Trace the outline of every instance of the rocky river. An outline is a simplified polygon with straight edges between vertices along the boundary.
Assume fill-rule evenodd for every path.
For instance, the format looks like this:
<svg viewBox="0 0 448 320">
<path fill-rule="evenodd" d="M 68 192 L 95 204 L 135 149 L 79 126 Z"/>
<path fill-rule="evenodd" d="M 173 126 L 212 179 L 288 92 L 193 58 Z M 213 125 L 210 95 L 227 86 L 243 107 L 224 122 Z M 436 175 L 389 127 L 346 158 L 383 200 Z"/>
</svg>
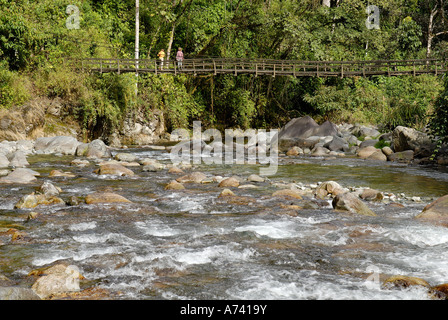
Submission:
<svg viewBox="0 0 448 320">
<path fill-rule="evenodd" d="M 281 153 L 277 174 L 266 177 L 259 175 L 260 164 L 184 165 L 173 167 L 167 146 L 148 146 L 111 149 L 96 140 L 89 144 L 71 144 L 74 139 L 65 137 L 58 146 L 49 138 L 28 142 L 2 143 L 22 152 L 5 160 L 16 164 L 3 170 L 0 180 L 0 296 L 4 299 L 200 299 L 345 300 L 446 299 L 448 276 L 446 253 L 448 246 L 448 224 L 439 219 L 421 219 L 421 214 L 427 205 L 448 194 L 448 172 L 442 168 L 332 154 L 320 155 Z"/>
</svg>

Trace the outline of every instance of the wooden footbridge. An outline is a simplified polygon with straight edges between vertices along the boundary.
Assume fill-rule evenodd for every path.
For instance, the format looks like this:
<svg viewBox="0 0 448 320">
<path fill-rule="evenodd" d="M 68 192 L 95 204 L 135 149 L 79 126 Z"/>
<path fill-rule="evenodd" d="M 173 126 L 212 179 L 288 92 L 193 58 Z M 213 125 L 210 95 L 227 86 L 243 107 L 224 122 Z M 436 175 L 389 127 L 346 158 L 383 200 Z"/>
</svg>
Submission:
<svg viewBox="0 0 448 320">
<path fill-rule="evenodd" d="M 380 60 L 358 61 L 310 61 L 288 60 L 252 59 L 218 58 L 190 59 L 184 59 L 181 68 L 174 60 L 161 62 L 153 59 L 103 59 L 97 58 L 75 59 L 70 58 L 66 60 L 76 68 L 91 72 L 102 73 L 136 73 L 171 74 L 175 75 L 180 74 L 203 75 L 234 74 L 232 75 L 250 74 L 256 76 L 268 76 L 321 77 L 349 77 L 392 76 L 410 75 L 415 76 L 427 74 L 439 75 L 448 72 L 448 60 L 436 59 L 410 60 Z"/>
</svg>

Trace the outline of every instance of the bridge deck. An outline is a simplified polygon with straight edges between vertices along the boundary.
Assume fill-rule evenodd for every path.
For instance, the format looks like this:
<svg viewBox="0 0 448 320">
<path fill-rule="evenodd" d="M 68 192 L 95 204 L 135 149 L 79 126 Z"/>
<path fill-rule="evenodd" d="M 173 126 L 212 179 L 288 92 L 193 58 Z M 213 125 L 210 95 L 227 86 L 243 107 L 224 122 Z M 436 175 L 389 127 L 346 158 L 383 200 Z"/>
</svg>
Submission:
<svg viewBox="0 0 448 320">
<path fill-rule="evenodd" d="M 178 67 L 176 61 L 164 61 L 162 65 L 159 60 L 142 59 L 138 60 L 132 59 L 108 59 L 88 58 L 86 59 L 68 59 L 75 67 L 100 73 L 143 73 L 166 74 L 190 74 L 194 75 L 207 74 L 232 74 L 236 76 L 242 74 L 251 74 L 257 76 L 287 76 L 302 77 L 306 76 L 319 77 L 351 77 L 356 76 L 365 77 L 377 75 L 393 76 L 431 74 L 438 75 L 448 72 L 448 61 L 439 59 L 409 60 L 381 60 L 359 61 L 305 61 L 283 60 L 253 59 L 184 59 L 182 68 Z"/>
</svg>

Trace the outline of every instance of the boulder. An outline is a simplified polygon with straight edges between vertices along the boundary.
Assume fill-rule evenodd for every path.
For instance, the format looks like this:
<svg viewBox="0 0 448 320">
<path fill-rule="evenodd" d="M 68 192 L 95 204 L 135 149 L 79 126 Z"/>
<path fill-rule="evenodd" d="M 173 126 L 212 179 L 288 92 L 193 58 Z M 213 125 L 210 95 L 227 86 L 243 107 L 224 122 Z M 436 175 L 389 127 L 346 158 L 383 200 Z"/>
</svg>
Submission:
<svg viewBox="0 0 448 320">
<path fill-rule="evenodd" d="M 15 208 L 20 209 L 25 209 L 34 208 L 39 205 L 41 205 L 65 204 L 65 203 L 61 198 L 54 196 L 42 194 L 37 194 L 33 193 L 24 196 L 15 204 Z"/>
<path fill-rule="evenodd" d="M 60 170 L 53 170 L 49 172 L 49 177 L 61 177 L 72 178 L 76 177 L 76 175 L 70 172 L 64 172 Z"/>
<path fill-rule="evenodd" d="M 380 141 L 376 139 L 365 139 L 367 140 L 362 141 L 359 146 L 359 148 L 363 148 L 371 146 L 374 146 Z"/>
<path fill-rule="evenodd" d="M 165 186 L 165 190 L 182 190 L 186 188 L 180 183 L 174 180 L 173 180 Z"/>
<path fill-rule="evenodd" d="M 42 137 L 35 140 L 34 146 L 34 150 L 38 153 L 49 154 L 60 153 L 66 155 L 75 155 L 77 148 L 81 143 L 77 141 L 77 139 L 73 137 L 69 136 L 58 136 L 54 137 Z"/>
<path fill-rule="evenodd" d="M 280 131 L 278 135 L 279 140 L 285 139 L 289 139 L 306 138 L 312 136 L 319 126 L 311 117 L 307 116 L 299 118 L 295 118 L 289 121 Z"/>
<path fill-rule="evenodd" d="M 388 278 L 383 282 L 382 287 L 385 289 L 406 289 L 412 286 L 420 286 L 429 288 L 430 286 L 426 281 L 420 278 L 401 275 L 395 275 Z"/>
<path fill-rule="evenodd" d="M 392 155 L 394 153 L 392 149 L 390 147 L 386 146 L 381 149 L 384 154 L 388 157 Z"/>
<path fill-rule="evenodd" d="M 188 174 L 176 179 L 177 182 L 184 183 L 201 183 L 205 178 L 206 180 L 206 175 L 200 172 L 195 172 Z"/>
<path fill-rule="evenodd" d="M 448 195 L 439 198 L 426 206 L 419 215 L 416 216 L 416 218 L 427 219 L 448 219 Z"/>
<path fill-rule="evenodd" d="M 346 192 L 347 192 L 347 190 L 343 188 L 340 184 L 334 181 L 326 181 L 319 185 L 316 189 L 315 194 L 317 198 L 322 200 L 328 195 L 332 195 L 334 196 L 342 194 Z"/>
<path fill-rule="evenodd" d="M 327 155 L 331 151 L 326 148 L 321 146 L 316 146 L 311 152 L 311 156 L 317 157 L 321 157 Z"/>
<path fill-rule="evenodd" d="M 364 189 L 359 196 L 361 199 L 369 201 L 381 201 L 383 198 L 383 194 L 377 190 L 368 188 L 366 189 Z"/>
<path fill-rule="evenodd" d="M 289 156 L 298 156 L 299 154 L 303 154 L 303 150 L 299 147 L 297 146 L 295 146 L 291 148 L 287 151 L 286 155 Z"/>
<path fill-rule="evenodd" d="M 240 184 L 239 180 L 233 177 L 229 177 L 231 178 L 227 178 L 221 181 L 218 186 L 221 187 L 229 188 L 230 187 L 238 187 Z"/>
<path fill-rule="evenodd" d="M 26 155 L 25 154 L 23 151 L 17 151 L 13 153 L 8 157 L 10 163 L 9 164 L 10 167 L 22 168 L 28 166 L 29 166 Z"/>
<path fill-rule="evenodd" d="M 292 198 L 301 200 L 302 199 L 303 192 L 302 194 L 299 190 L 287 189 L 282 189 L 284 190 L 279 190 L 273 193 L 272 196 L 277 197 Z"/>
<path fill-rule="evenodd" d="M 74 266 L 67 266 L 63 264 L 58 264 L 45 269 L 35 270 L 30 273 L 31 275 L 39 276 L 32 286 L 32 290 L 42 299 L 46 299 L 58 294 L 80 290 L 79 284 L 79 280 L 85 279 Z"/>
<path fill-rule="evenodd" d="M 96 192 L 86 196 L 85 200 L 86 204 L 108 203 L 130 203 L 131 201 L 120 195 L 114 193 L 108 192 Z"/>
<path fill-rule="evenodd" d="M 327 121 L 321 125 L 317 124 L 311 117 L 307 116 L 299 118 L 294 118 L 285 125 L 273 139 L 274 142 L 277 141 L 280 150 L 287 150 L 294 146 L 313 148 L 315 144 L 319 142 L 319 137 L 330 136 L 336 136 L 338 133 L 337 127 L 331 122 Z M 306 140 L 311 137 L 315 139 Z"/>
<path fill-rule="evenodd" d="M 266 179 L 260 176 L 255 174 L 251 174 L 247 179 L 248 181 L 253 182 L 264 182 L 265 180 Z"/>
<path fill-rule="evenodd" d="M 226 188 L 227 189 L 223 189 L 219 195 L 218 198 L 226 197 L 231 196 L 235 196 L 235 195 L 231 190 Z"/>
<path fill-rule="evenodd" d="M 355 125 L 349 129 L 350 133 L 357 137 L 371 137 L 375 138 L 381 135 L 381 133 L 376 129 L 372 127 L 365 126 L 359 125 Z"/>
<path fill-rule="evenodd" d="M 358 149 L 357 154 L 359 158 L 364 159 L 368 158 L 371 155 L 379 149 L 377 149 L 374 147 L 373 146 L 369 146 L 367 147 Z"/>
<path fill-rule="evenodd" d="M 414 129 L 401 126 L 398 126 L 393 130 L 392 135 L 392 145 L 395 152 L 400 152 L 408 150 L 413 150 L 418 157 L 427 157 L 431 156 L 434 148 L 434 144 L 429 136 L 425 133 Z"/>
<path fill-rule="evenodd" d="M 448 297 L 448 283 L 444 283 L 446 284 L 435 285 L 437 286 L 432 287 L 432 289 L 442 293 L 447 297 Z"/>
<path fill-rule="evenodd" d="M 114 157 L 115 159 L 119 161 L 132 162 L 136 161 L 139 158 L 135 155 L 130 153 L 120 152 L 122 153 L 117 153 Z"/>
<path fill-rule="evenodd" d="M 168 171 L 168 173 L 175 174 L 184 174 L 184 171 L 181 169 L 175 166 L 171 167 Z"/>
<path fill-rule="evenodd" d="M 41 300 L 41 299 L 33 290 L 29 288 L 17 287 L 0 287 L 0 300 Z"/>
<path fill-rule="evenodd" d="M 383 161 L 387 161 L 388 159 L 386 155 L 381 151 L 383 150 L 377 149 L 376 151 L 369 155 L 366 159 L 367 160 Z"/>
<path fill-rule="evenodd" d="M 352 193 L 345 193 L 336 196 L 333 200 L 332 203 L 334 209 L 340 211 L 346 211 L 351 213 L 369 216 L 376 216 L 376 214 L 356 195 Z"/>
<path fill-rule="evenodd" d="M 8 157 L 4 154 L 0 153 L 0 168 L 5 168 L 9 167 L 10 163 Z"/>
<path fill-rule="evenodd" d="M 411 162 L 414 158 L 414 151 L 412 150 L 405 150 L 407 151 L 396 152 L 392 154 L 388 157 L 389 160 L 395 162 L 402 162 L 407 163 Z"/>
<path fill-rule="evenodd" d="M 35 182 L 37 180 L 36 176 L 38 176 L 41 174 L 33 170 L 25 168 L 17 168 L 6 176 L 0 178 L 0 183 L 17 184 L 27 184 Z"/>
<path fill-rule="evenodd" d="M 76 154 L 80 156 L 85 156 L 89 158 L 108 158 L 112 156 L 111 152 L 109 148 L 102 140 L 98 139 L 91 141 L 87 146 L 87 147 L 83 145 L 82 148 L 83 152 L 78 152 L 77 150 Z"/>
<path fill-rule="evenodd" d="M 331 151 L 343 151 L 345 152 L 349 150 L 349 146 L 348 142 L 344 139 L 340 137 L 336 136 L 334 136 L 332 140 L 324 144 L 323 146 Z"/>
<path fill-rule="evenodd" d="M 53 184 L 47 181 L 45 181 L 41 186 L 39 190 L 41 193 L 47 196 L 58 196 L 61 191 L 60 188 L 55 187 Z"/>
<path fill-rule="evenodd" d="M 97 173 L 100 175 L 108 175 L 129 176 L 134 176 L 134 172 L 131 170 L 127 168 L 122 165 L 115 163 L 106 163 L 102 165 L 100 165 L 99 169 L 95 170 L 95 173 Z"/>
<path fill-rule="evenodd" d="M 161 163 L 157 162 L 151 162 L 153 163 L 149 163 L 143 166 L 142 171 L 147 172 L 157 172 L 162 170 L 165 169 L 165 165 Z"/>
</svg>

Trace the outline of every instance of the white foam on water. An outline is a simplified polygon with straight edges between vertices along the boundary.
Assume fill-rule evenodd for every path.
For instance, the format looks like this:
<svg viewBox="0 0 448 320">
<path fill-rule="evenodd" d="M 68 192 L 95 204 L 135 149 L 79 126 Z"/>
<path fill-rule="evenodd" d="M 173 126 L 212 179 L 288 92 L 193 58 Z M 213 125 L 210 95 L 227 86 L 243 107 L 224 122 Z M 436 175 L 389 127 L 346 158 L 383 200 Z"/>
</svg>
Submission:
<svg viewBox="0 0 448 320">
<path fill-rule="evenodd" d="M 218 245 L 216 246 L 206 247 L 199 250 L 187 249 L 181 251 L 174 254 L 174 259 L 179 262 L 185 265 L 191 265 L 212 263 L 219 264 L 226 262 L 233 261 L 231 262 L 240 261 L 246 261 L 255 255 L 255 251 L 252 249 L 235 250 L 235 249 L 228 245 Z"/>
<path fill-rule="evenodd" d="M 206 197 L 181 197 L 177 194 L 172 194 L 167 198 L 171 198 L 169 205 L 175 208 L 176 212 L 202 213 L 206 213 L 207 211 L 204 206 L 204 203 L 210 198 Z"/>
<path fill-rule="evenodd" d="M 384 236 L 394 241 L 408 243 L 422 248 L 426 247 L 430 247 L 442 245 L 448 245 L 448 228 L 444 227 L 427 225 L 416 225 L 414 226 L 408 226 L 402 227 L 385 232 Z"/>
<path fill-rule="evenodd" d="M 90 248 L 78 247 L 77 251 L 67 250 L 53 250 L 46 254 L 42 253 L 36 258 L 32 262 L 32 264 L 38 266 L 47 265 L 59 260 L 72 259 L 75 261 L 80 261 L 96 256 L 114 253 L 119 253 L 121 252 L 120 248 L 111 246 L 109 247 L 98 247 Z"/>
<path fill-rule="evenodd" d="M 115 243 L 124 245 L 141 244 L 141 241 L 132 239 L 123 234 L 119 233 L 111 233 L 101 234 L 88 233 L 84 234 L 72 236 L 72 239 L 79 243 L 88 244 L 103 244 L 107 242 Z"/>
<path fill-rule="evenodd" d="M 296 273 L 284 272 L 281 275 L 271 271 L 260 271 L 255 275 L 243 279 L 236 285 L 226 291 L 230 299 L 253 300 L 364 300 L 422 300 L 429 299 L 426 289 L 417 287 L 406 290 L 384 290 L 379 286 L 367 286 L 365 280 L 349 279 L 342 277 L 338 278 L 335 276 L 326 276 L 316 271 L 310 270 L 301 270 Z"/>
<path fill-rule="evenodd" d="M 97 223 L 94 221 L 90 222 L 86 222 L 75 224 L 69 226 L 69 230 L 74 231 L 84 231 L 94 229 L 97 227 Z"/>
<path fill-rule="evenodd" d="M 267 221 L 262 219 L 255 219 L 249 224 L 244 226 L 236 227 L 234 230 L 237 232 L 253 232 L 256 236 L 263 237 L 268 237 L 274 239 L 285 239 L 292 238 L 300 236 L 298 224 L 290 220 Z"/>
</svg>

